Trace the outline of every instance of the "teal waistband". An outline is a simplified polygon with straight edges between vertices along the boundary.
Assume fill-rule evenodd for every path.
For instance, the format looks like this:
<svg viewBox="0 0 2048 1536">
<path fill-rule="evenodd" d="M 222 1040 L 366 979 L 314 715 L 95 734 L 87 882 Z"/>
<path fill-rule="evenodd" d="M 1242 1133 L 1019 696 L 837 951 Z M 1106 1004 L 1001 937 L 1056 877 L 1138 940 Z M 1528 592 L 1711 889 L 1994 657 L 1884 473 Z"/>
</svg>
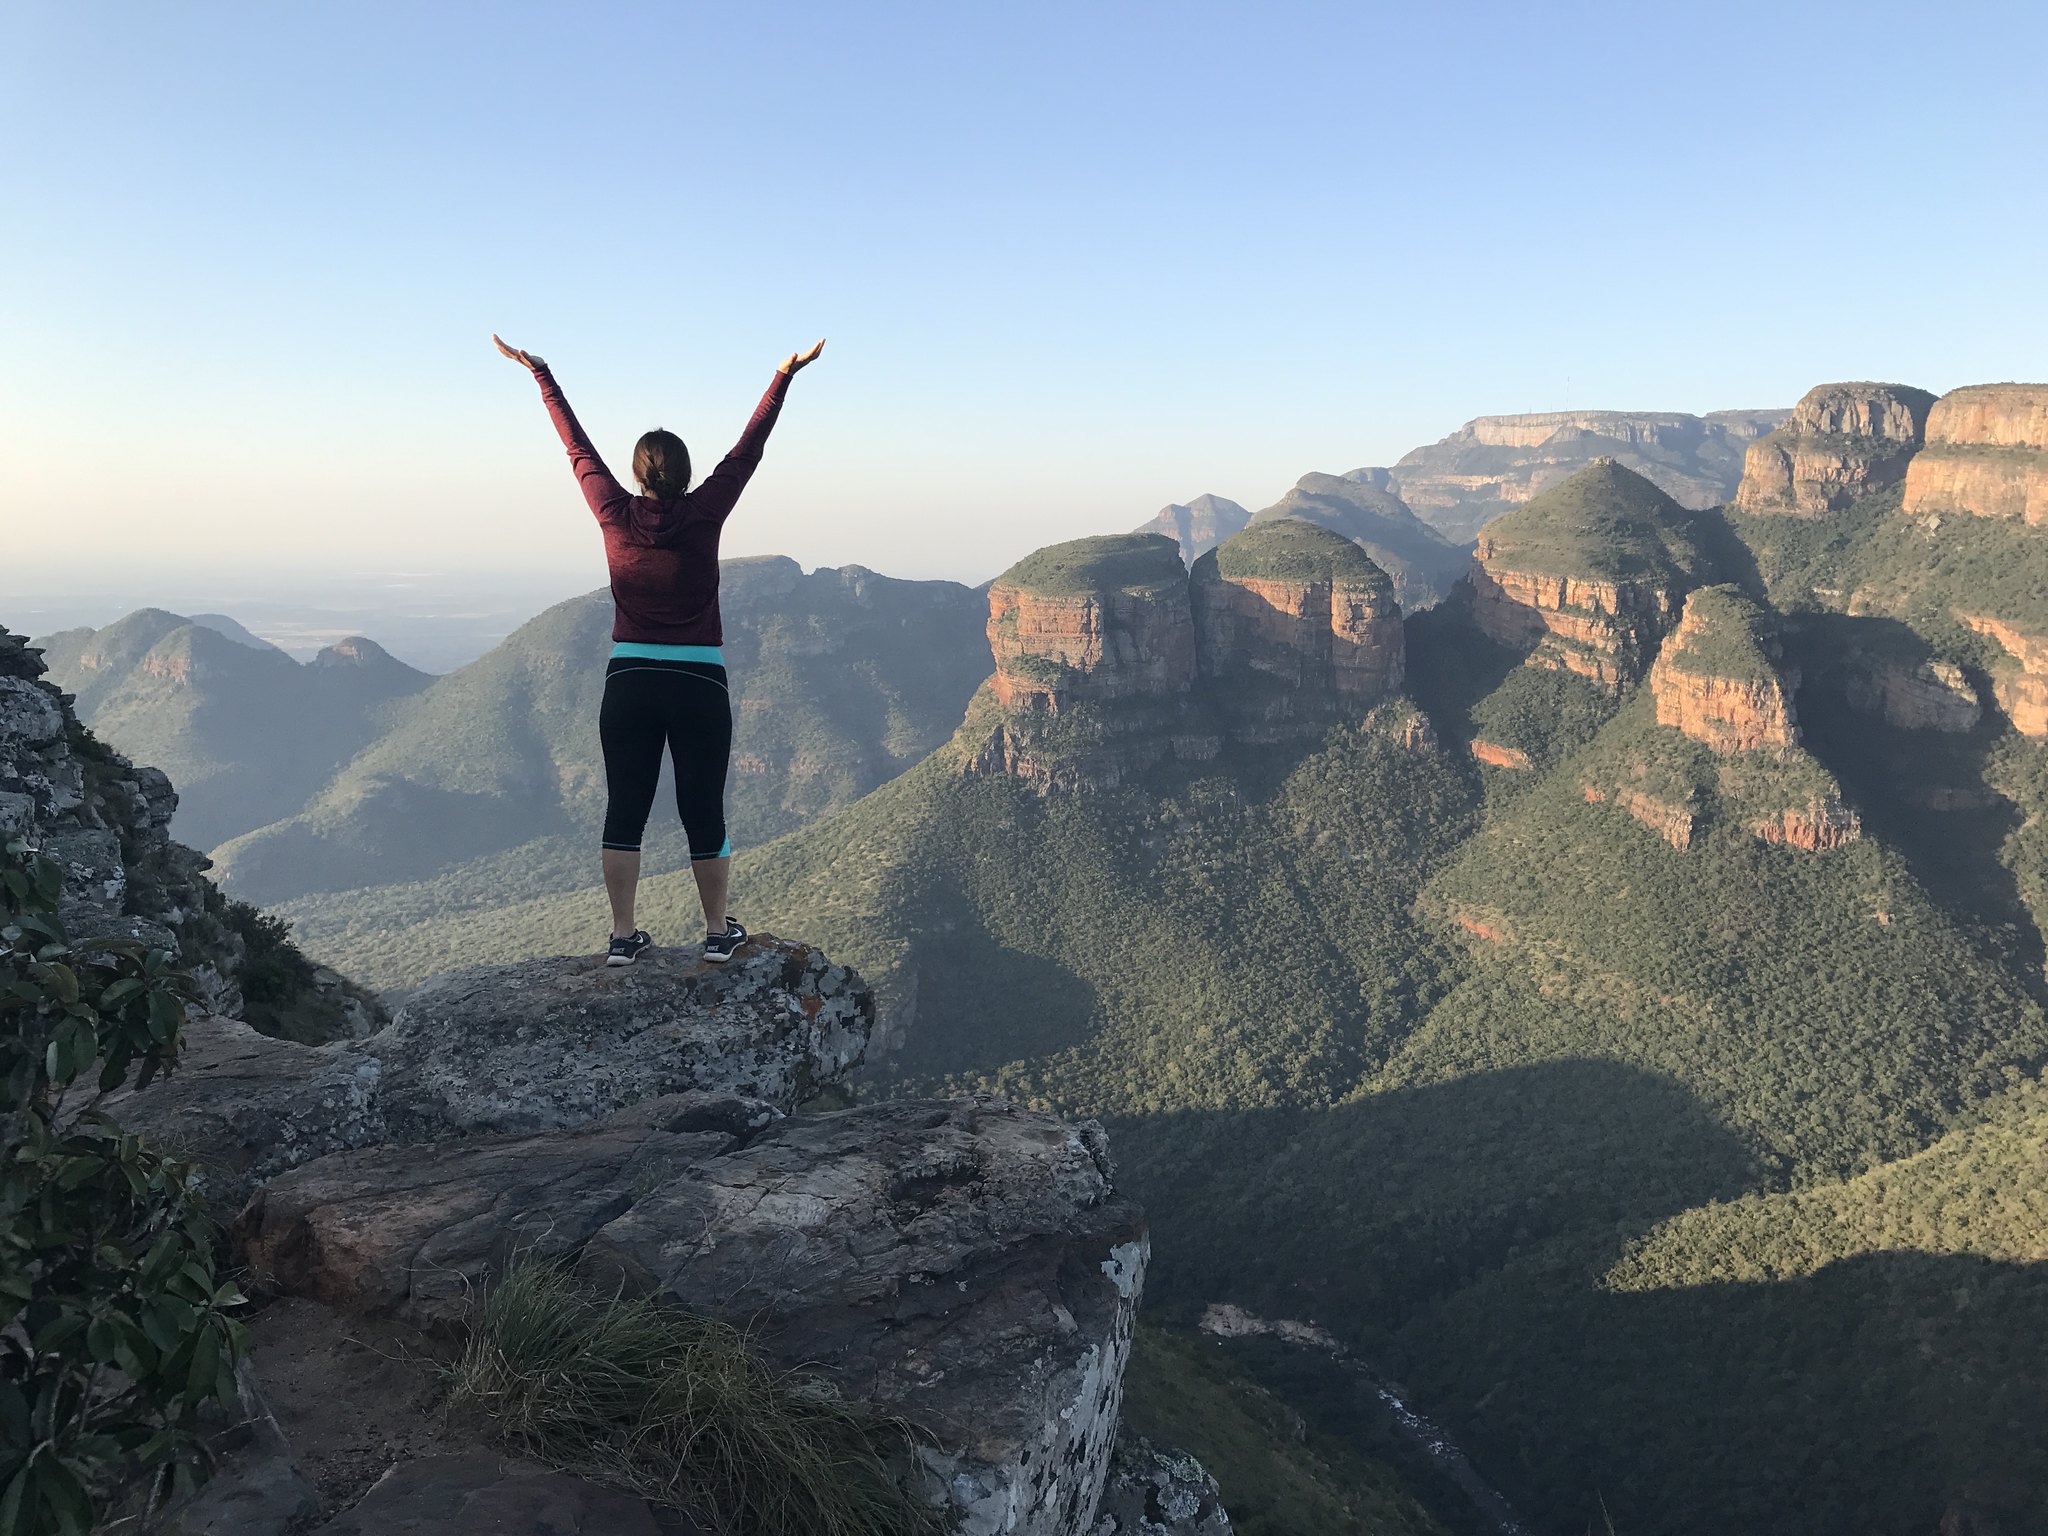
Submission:
<svg viewBox="0 0 2048 1536">
<path fill-rule="evenodd" d="M 722 650 L 719 646 L 658 644 L 627 642 L 615 642 L 610 655 L 614 658 L 625 658 L 681 661 L 724 665 Z"/>
</svg>

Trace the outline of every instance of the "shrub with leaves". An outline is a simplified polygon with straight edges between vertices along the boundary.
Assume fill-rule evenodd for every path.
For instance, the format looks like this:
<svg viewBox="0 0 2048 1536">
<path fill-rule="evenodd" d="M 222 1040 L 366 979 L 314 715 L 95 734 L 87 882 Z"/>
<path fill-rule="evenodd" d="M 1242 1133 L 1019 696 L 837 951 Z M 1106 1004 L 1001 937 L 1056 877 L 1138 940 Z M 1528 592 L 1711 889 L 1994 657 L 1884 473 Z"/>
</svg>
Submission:
<svg viewBox="0 0 2048 1536">
<path fill-rule="evenodd" d="M 100 1110 L 101 1099 L 134 1076 L 140 1084 L 174 1067 L 190 984 L 166 953 L 129 940 L 71 941 L 57 917 L 59 872 L 18 842 L 0 857 L 0 1328 L 0 1536 L 85 1536 L 109 1490 L 146 1480 L 156 1498 L 193 1486 L 207 1471 L 199 1415 L 206 1403 L 234 1401 L 236 1363 L 246 1346 L 246 1331 L 227 1314 L 244 1299 L 215 1270 L 213 1228 L 181 1165 L 155 1155 Z"/>
</svg>

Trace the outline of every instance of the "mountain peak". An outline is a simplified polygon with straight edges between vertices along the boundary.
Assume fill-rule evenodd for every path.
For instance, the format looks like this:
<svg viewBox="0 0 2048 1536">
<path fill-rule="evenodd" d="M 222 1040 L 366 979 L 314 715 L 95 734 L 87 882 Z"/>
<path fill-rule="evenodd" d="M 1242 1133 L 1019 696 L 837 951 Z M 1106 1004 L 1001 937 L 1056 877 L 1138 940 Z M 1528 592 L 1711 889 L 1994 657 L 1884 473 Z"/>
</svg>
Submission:
<svg viewBox="0 0 2048 1536">
<path fill-rule="evenodd" d="M 1840 510 L 1867 493 L 1901 482 L 1922 442 L 1934 396 L 1924 390 L 1899 384 L 1857 381 L 1822 384 L 1804 394 L 1787 423 L 1749 446 L 1735 503 L 1745 513 L 1814 516 Z"/>
</svg>

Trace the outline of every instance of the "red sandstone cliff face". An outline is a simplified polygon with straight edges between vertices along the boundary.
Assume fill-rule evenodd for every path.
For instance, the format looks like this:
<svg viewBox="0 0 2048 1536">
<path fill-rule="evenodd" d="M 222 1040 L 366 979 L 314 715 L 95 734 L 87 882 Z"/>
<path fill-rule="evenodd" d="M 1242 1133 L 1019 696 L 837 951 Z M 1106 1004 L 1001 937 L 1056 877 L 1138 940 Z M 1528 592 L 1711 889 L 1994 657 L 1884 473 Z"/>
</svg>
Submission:
<svg viewBox="0 0 2048 1536">
<path fill-rule="evenodd" d="M 1899 482 L 1922 443 L 1934 397 L 1923 390 L 1891 384 L 1845 383 L 1819 386 L 1802 398 L 1787 424 L 1749 446 L 1735 504 L 1743 512 L 1815 516 L 1838 510 L 1867 493 Z"/>
<path fill-rule="evenodd" d="M 1785 845 L 1816 852 L 1842 847 L 1860 838 L 1860 818 L 1835 798 L 1813 799 L 1805 807 L 1786 809 L 1773 818 L 1760 819 L 1749 823 L 1750 830 L 1764 842 Z"/>
<path fill-rule="evenodd" d="M 2018 665 L 2018 670 L 1995 673 L 1992 679 L 1995 700 L 2017 731 L 2032 738 L 2048 737 L 2048 638 L 2029 634 L 2007 623 L 1982 615 L 1957 614 L 1958 618 L 1972 629 L 1995 640 Z"/>
<path fill-rule="evenodd" d="M 1360 719 L 1375 705 L 1400 690 L 1406 664 L 1400 611 L 1384 583 L 1376 587 L 1331 580 L 1218 575 L 1205 569 L 1191 585 L 1198 673 L 1230 717 L 1233 734 L 1247 740 L 1274 740 L 1293 733 L 1319 731 L 1337 718 Z"/>
<path fill-rule="evenodd" d="M 1492 541 L 1482 535 L 1477 544 L 1472 579 L 1475 621 L 1484 632 L 1501 644 L 1530 651 L 1530 662 L 1572 671 L 1616 692 L 1638 680 L 1648 654 L 1671 625 L 1678 605 L 1674 592 L 1661 586 L 1539 574 L 1508 568 Z"/>
<path fill-rule="evenodd" d="M 1934 404 L 1927 421 L 1925 449 L 1912 461 L 1905 478 L 1904 510 L 1910 514 L 1965 513 L 1977 516 L 2018 519 L 2032 526 L 2048 525 L 2048 384 L 1997 384 L 1966 387 L 1950 392 Z"/>
<path fill-rule="evenodd" d="M 1720 675 L 1699 668 L 1694 659 L 1709 640 L 1707 629 L 1713 613 L 1712 594 L 1701 594 L 1666 643 L 1648 677 L 1659 724 L 1673 727 L 1722 755 L 1792 747 L 1797 740 L 1787 682 L 1772 668 L 1757 669 L 1740 676 Z"/>
<path fill-rule="evenodd" d="M 1172 697 L 1187 693 L 1194 673 L 1194 634 L 1186 588 L 1048 595 L 999 584 L 991 588 L 988 633 L 996 664 L 993 688 L 1006 710 L 1057 713 L 1066 705 L 1087 700 L 1109 702 Z"/>
</svg>

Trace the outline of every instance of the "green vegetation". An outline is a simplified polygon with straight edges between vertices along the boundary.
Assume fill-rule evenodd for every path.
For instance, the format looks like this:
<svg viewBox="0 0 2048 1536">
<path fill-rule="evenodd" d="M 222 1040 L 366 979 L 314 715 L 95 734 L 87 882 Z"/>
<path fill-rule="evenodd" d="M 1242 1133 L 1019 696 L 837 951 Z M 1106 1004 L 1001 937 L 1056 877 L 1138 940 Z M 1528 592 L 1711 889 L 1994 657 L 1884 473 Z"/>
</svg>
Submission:
<svg viewBox="0 0 2048 1536">
<path fill-rule="evenodd" d="M 1438 1536 L 1442 1529 L 1393 1470 L 1361 1455 L 1333 1437 L 1310 1434 L 1301 1417 L 1278 1398 L 1233 1368 L 1217 1345 L 1181 1331 L 1141 1323 L 1125 1379 L 1124 1424 L 1127 1431 L 1191 1452 L 1217 1482 L 1237 1536 Z"/>
<path fill-rule="evenodd" d="M 94 1528 L 109 1495 L 140 1478 L 156 1497 L 191 1489 L 208 1471 L 199 1418 L 203 1407 L 236 1401 L 235 1364 L 246 1348 L 245 1330 L 227 1314 L 244 1300 L 215 1269 L 214 1232 L 182 1166 L 159 1157 L 97 1110 L 98 1098 L 126 1084 L 132 1069 L 141 1085 L 175 1065 L 189 983 L 161 952 L 121 941 L 74 947 L 55 917 L 60 881 L 57 867 L 10 842 L 0 863 L 0 1222 L 0 1536 L 83 1536 Z"/>
<path fill-rule="evenodd" d="M 996 585 L 1019 588 L 1045 595 L 1072 595 L 1169 588 L 1184 584 L 1187 576 L 1174 541 L 1158 534 L 1134 533 L 1083 538 L 1043 548 L 1024 558 L 996 578 Z"/>
<path fill-rule="evenodd" d="M 1394 583 L 1358 544 L 1325 528 L 1294 516 L 1255 524 L 1227 540 L 1197 561 L 1192 572 L 1196 581 L 1218 577 L 1299 581 L 1330 581 L 1352 589 L 1367 588 L 1391 602 Z"/>
<path fill-rule="evenodd" d="M 841 1401 L 825 1385 L 777 1371 L 760 1358 L 741 1331 L 646 1299 L 624 1299 L 589 1293 L 558 1268 L 531 1261 L 515 1266 L 492 1287 L 454 1373 L 454 1399 L 479 1406 L 514 1449 L 547 1465 L 605 1482 L 679 1511 L 714 1536 L 905 1536 L 938 1530 L 938 1522 L 899 1481 L 888 1460 L 910 1449 L 906 1428 Z"/>
<path fill-rule="evenodd" d="M 1669 587 L 1700 566 L 1700 555 L 1686 529 L 1692 516 L 1645 478 L 1610 461 L 1594 464 L 1487 525 L 1485 535 L 1493 550 L 1488 560 L 1502 568 L 1538 574 L 1620 582 L 1648 582 Z"/>
<path fill-rule="evenodd" d="M 1401 603 L 1410 610 L 1425 607 L 1443 598 L 1466 569 L 1470 558 L 1464 547 L 1452 544 L 1390 492 L 1365 483 L 1322 474 L 1309 474 L 1279 502 L 1257 513 L 1249 527 L 1255 530 L 1299 521 L 1319 526 L 1357 544 L 1373 562 L 1389 575 Z"/>
<path fill-rule="evenodd" d="M 1740 682 L 1776 681 L 1779 674 L 1766 648 L 1773 643 L 1771 618 L 1733 585 L 1717 585 L 1697 589 L 1686 597 L 1681 628 L 1670 637 L 1658 655 L 1661 664 L 1684 673 L 1722 678 Z"/>
</svg>

